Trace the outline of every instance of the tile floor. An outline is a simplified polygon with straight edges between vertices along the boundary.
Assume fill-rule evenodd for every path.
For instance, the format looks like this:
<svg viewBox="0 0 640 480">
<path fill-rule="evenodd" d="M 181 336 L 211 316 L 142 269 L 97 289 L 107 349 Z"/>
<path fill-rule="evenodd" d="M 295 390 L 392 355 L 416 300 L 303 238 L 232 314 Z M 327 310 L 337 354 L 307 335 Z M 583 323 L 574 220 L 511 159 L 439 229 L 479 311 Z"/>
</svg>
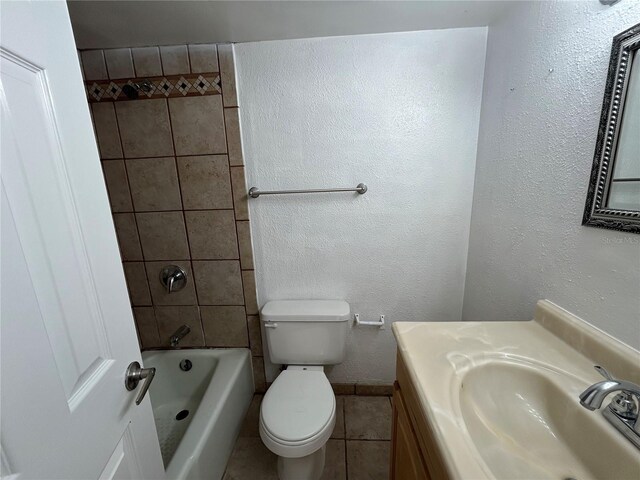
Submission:
<svg viewBox="0 0 640 480">
<path fill-rule="evenodd" d="M 322 480 L 388 480 L 389 468 L 391 426 L 391 399 L 386 396 L 373 397 L 361 396 L 336 396 L 337 410 L 336 425 L 331 438 L 327 444 L 325 467 Z M 255 395 L 230 459 L 223 480 L 277 480 L 277 457 L 264 446 L 259 436 L 258 425 L 260 403 L 263 395 Z"/>
</svg>

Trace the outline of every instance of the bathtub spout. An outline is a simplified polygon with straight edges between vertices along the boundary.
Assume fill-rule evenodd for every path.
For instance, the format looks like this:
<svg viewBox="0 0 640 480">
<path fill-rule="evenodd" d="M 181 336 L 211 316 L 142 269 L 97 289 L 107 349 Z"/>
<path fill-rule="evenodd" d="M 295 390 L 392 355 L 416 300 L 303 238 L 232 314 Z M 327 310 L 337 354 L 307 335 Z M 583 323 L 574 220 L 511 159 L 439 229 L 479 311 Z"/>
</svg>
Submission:
<svg viewBox="0 0 640 480">
<path fill-rule="evenodd" d="M 185 337 L 191 330 L 189 326 L 185 325 L 182 325 L 170 338 L 170 343 L 171 347 L 177 347 L 181 339 Z"/>
</svg>

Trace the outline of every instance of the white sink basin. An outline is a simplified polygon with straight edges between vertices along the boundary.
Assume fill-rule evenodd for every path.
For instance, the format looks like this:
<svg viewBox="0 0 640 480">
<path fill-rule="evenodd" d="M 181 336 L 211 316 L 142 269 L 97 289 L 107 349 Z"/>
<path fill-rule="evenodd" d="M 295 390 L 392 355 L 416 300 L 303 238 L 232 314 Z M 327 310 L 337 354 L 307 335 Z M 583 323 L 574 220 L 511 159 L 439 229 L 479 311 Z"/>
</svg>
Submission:
<svg viewBox="0 0 640 480">
<path fill-rule="evenodd" d="M 582 407 L 573 392 L 589 385 L 592 381 L 582 380 L 547 365 L 500 360 L 492 361 L 472 368 L 462 377 L 460 385 L 460 408 L 471 442 L 496 478 L 514 479 L 636 479 L 640 477 L 636 455 L 597 412 L 591 412 Z"/>
</svg>

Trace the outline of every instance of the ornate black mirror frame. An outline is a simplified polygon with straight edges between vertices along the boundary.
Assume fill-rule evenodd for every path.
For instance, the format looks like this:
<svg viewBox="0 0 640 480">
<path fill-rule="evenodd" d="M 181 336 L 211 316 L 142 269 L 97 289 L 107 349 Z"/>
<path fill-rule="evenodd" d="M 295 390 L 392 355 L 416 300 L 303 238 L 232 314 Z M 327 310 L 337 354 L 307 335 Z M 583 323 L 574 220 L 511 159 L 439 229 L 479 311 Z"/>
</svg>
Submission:
<svg viewBox="0 0 640 480">
<path fill-rule="evenodd" d="M 612 229 L 635 233 L 640 233 L 640 211 L 626 210 L 620 210 L 607 207 L 606 203 L 615 160 L 615 155 L 629 77 L 634 51 L 640 50 L 640 23 L 615 36 L 613 42 L 605 91 L 592 169 L 583 219 L 583 225 Z M 635 68 L 640 68 L 640 52 L 636 52 Z"/>
</svg>

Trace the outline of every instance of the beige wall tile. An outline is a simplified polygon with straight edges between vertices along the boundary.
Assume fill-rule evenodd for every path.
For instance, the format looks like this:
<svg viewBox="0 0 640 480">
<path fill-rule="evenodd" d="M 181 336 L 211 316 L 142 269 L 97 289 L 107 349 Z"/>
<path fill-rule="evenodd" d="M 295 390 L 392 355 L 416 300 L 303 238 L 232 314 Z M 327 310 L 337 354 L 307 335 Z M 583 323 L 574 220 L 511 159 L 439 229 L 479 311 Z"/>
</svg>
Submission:
<svg viewBox="0 0 640 480">
<path fill-rule="evenodd" d="M 176 166 L 174 157 L 155 158 L 126 160 L 127 171 L 135 211 L 182 210 L 182 204 Z"/>
<path fill-rule="evenodd" d="M 137 213 L 136 217 L 143 253 L 146 260 L 185 259 L 189 259 L 189 252 L 183 215 L 183 212 L 155 212 L 151 213 Z"/>
<path fill-rule="evenodd" d="M 165 75 L 171 75 L 186 74 L 190 73 L 188 53 L 186 45 L 176 45 L 172 46 L 161 46 L 160 48 L 163 70 Z"/>
<path fill-rule="evenodd" d="M 101 103 L 95 103 L 91 104 L 94 123 L 98 144 L 101 159 L 113 159 L 122 158 L 123 156 L 113 102 L 105 102 Z"/>
<path fill-rule="evenodd" d="M 112 212 L 129 212 L 133 210 L 124 161 L 120 160 L 110 160 L 102 162 L 102 166 L 104 175 Z"/>
<path fill-rule="evenodd" d="M 130 48 L 121 48 L 119 49 L 108 49 L 104 50 L 104 54 L 108 73 L 110 79 L 117 79 L 134 78 L 135 76 Z"/>
<path fill-rule="evenodd" d="M 145 271 L 144 264 L 141 262 L 124 262 L 123 266 L 129 292 L 131 303 L 134 306 L 144 306 L 152 304 Z"/>
<path fill-rule="evenodd" d="M 197 261 L 193 260 L 193 268 L 197 294 L 200 305 L 244 305 L 241 275 L 239 261 Z"/>
<path fill-rule="evenodd" d="M 262 393 L 266 392 L 267 387 L 266 385 L 264 365 L 264 361 L 263 357 L 252 357 L 252 363 L 254 379 L 254 384 L 256 393 Z"/>
<path fill-rule="evenodd" d="M 242 167 L 231 167 L 231 178 L 233 193 L 235 211 L 237 220 L 249 220 L 248 209 L 248 199 L 244 168 Z"/>
<path fill-rule="evenodd" d="M 129 158 L 170 156 L 174 155 L 166 99 L 155 99 L 153 100 L 140 100 L 121 102 L 115 102 L 116 110 L 125 157 Z"/>
<path fill-rule="evenodd" d="M 170 337 L 183 325 L 188 325 L 192 330 L 180 341 L 179 346 L 183 347 L 204 346 L 204 338 L 200 318 L 199 310 L 197 306 L 157 306 L 155 310 L 161 345 L 165 347 L 170 346 Z"/>
<path fill-rule="evenodd" d="M 217 49 L 215 44 L 200 44 L 188 46 L 191 67 L 191 73 L 219 72 L 218 66 Z"/>
<path fill-rule="evenodd" d="M 80 53 L 83 70 L 85 80 L 103 80 L 108 78 L 103 50 L 85 50 Z"/>
<path fill-rule="evenodd" d="M 263 350 L 261 328 L 261 323 L 258 315 L 251 315 L 247 317 L 247 324 L 249 336 L 249 343 L 251 351 L 253 356 L 263 356 Z"/>
<path fill-rule="evenodd" d="M 226 155 L 204 155 L 206 156 L 182 157 L 177 158 L 183 204 L 185 209 L 214 209 L 233 208 L 228 160 Z"/>
<path fill-rule="evenodd" d="M 183 260 L 166 260 L 157 262 L 145 262 L 145 266 L 151 294 L 154 305 L 197 305 L 193 275 L 190 262 Z M 160 274 L 163 268 L 169 265 L 176 265 L 182 268 L 187 274 L 187 285 L 181 290 L 172 292 L 171 294 L 167 293 L 166 288 L 160 279 Z"/>
<path fill-rule="evenodd" d="M 239 108 L 225 108 L 224 111 L 226 131 L 227 133 L 227 138 L 229 161 L 230 165 L 235 166 L 240 166 L 244 165 L 240 128 L 239 115 Z"/>
<path fill-rule="evenodd" d="M 252 247 L 250 225 L 250 221 L 238 221 L 236 224 L 238 239 L 239 251 L 241 263 L 241 268 L 244 270 L 250 270 L 254 268 Z"/>
<path fill-rule="evenodd" d="M 245 312 L 244 307 L 238 306 L 203 306 L 200 308 L 205 340 L 205 345 L 217 347 L 248 347 L 249 343 L 248 338 Z"/>
<path fill-rule="evenodd" d="M 224 100 L 224 106 L 229 107 L 238 106 L 238 102 L 236 86 L 233 44 L 222 44 L 218 46 L 218 51 L 222 88 Z"/>
<path fill-rule="evenodd" d="M 238 251 L 234 215 L 233 210 L 209 210 L 205 211 L 185 211 L 185 217 L 192 259 L 238 259 Z"/>
<path fill-rule="evenodd" d="M 181 155 L 217 154 L 226 153 L 226 145 L 222 102 L 219 95 L 179 98 L 172 98 L 168 99 L 171 118 L 176 154 Z"/>
<path fill-rule="evenodd" d="M 116 232 L 122 260 L 125 261 L 138 261 L 143 259 L 135 218 L 133 213 L 122 213 L 113 215 Z"/>
<path fill-rule="evenodd" d="M 253 270 L 246 270 L 242 272 L 242 276 L 244 292 L 246 311 L 247 309 L 247 314 L 251 315 L 258 314 L 258 308 L 256 296 L 255 275 Z"/>
<path fill-rule="evenodd" d="M 142 349 L 160 347 L 160 340 L 153 307 L 133 307 L 133 313 Z"/>
<path fill-rule="evenodd" d="M 143 47 L 139 48 L 131 48 L 133 58 L 136 77 L 147 77 L 162 76 L 162 67 L 160 59 L 160 55 L 158 47 Z"/>
</svg>

